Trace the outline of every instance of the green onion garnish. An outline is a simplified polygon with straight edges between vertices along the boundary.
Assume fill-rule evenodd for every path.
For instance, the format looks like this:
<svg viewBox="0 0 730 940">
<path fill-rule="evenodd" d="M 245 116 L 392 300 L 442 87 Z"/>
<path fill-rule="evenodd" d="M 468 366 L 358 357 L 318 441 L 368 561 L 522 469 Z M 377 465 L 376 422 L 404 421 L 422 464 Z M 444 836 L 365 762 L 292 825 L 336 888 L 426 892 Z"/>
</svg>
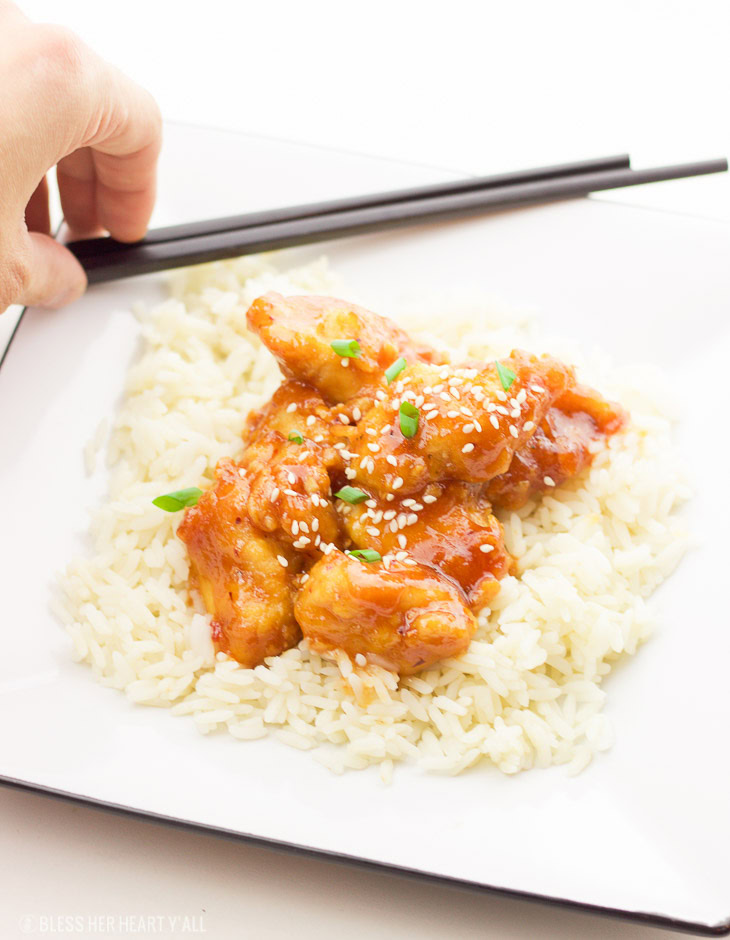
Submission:
<svg viewBox="0 0 730 940">
<path fill-rule="evenodd" d="M 298 444 L 303 444 L 303 437 L 297 432 L 293 431 L 288 434 L 288 440 L 294 442 Z"/>
<path fill-rule="evenodd" d="M 406 368 L 407 362 L 404 357 L 398 357 L 385 371 L 385 376 L 388 384 L 391 384 L 398 375 Z"/>
<path fill-rule="evenodd" d="M 513 370 L 506 366 L 502 365 L 499 361 L 495 361 L 498 374 L 501 384 L 505 392 L 509 391 L 510 388 L 516 378 L 516 374 Z"/>
<path fill-rule="evenodd" d="M 357 358 L 361 356 L 361 350 L 359 342 L 355 339 L 349 340 L 344 339 L 331 342 L 331 347 L 339 356 L 349 358 Z"/>
<path fill-rule="evenodd" d="M 418 429 L 419 419 L 419 412 L 417 408 L 405 400 L 401 403 L 399 411 L 400 428 L 404 437 L 409 438 L 414 437 Z"/>
<path fill-rule="evenodd" d="M 346 502 L 354 505 L 364 501 L 369 498 L 367 493 L 358 488 L 347 485 L 339 490 L 335 495 L 338 498 Z"/>
<path fill-rule="evenodd" d="M 369 549 L 365 549 L 363 550 L 348 550 L 344 553 L 363 562 L 375 562 L 383 560 L 381 554 L 375 550 Z"/>
<path fill-rule="evenodd" d="M 196 506 L 202 494 L 202 490 L 197 487 L 191 487 L 186 489 L 181 490 L 162 495 L 152 500 L 153 504 L 164 511 L 171 512 L 177 512 L 187 507 Z"/>
</svg>

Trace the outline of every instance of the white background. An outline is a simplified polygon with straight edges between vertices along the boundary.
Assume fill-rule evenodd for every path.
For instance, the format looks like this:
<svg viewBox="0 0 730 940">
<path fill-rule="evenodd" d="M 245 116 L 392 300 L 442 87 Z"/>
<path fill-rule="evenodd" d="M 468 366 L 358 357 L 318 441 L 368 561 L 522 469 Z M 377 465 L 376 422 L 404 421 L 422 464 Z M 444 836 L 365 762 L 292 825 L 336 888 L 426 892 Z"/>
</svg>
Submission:
<svg viewBox="0 0 730 940">
<path fill-rule="evenodd" d="M 133 0 L 112 4 L 78 0 L 27 0 L 21 5 L 33 19 L 62 21 L 156 94 L 166 119 L 221 126 L 472 172 L 489 172 L 629 150 L 638 165 L 726 155 L 730 150 L 727 62 L 729 7 L 724 2 L 502 3 L 411 3 L 281 2 Z M 665 933 L 509 900 L 495 899 L 275 853 L 196 834 L 172 831 L 20 793 L 0 791 L 0 932 L 7 937 L 22 936 L 23 915 L 201 915 L 208 937 L 451 937 L 666 937 Z M 610 197 L 685 213 L 730 219 L 730 180 L 727 176 L 658 185 Z"/>
</svg>

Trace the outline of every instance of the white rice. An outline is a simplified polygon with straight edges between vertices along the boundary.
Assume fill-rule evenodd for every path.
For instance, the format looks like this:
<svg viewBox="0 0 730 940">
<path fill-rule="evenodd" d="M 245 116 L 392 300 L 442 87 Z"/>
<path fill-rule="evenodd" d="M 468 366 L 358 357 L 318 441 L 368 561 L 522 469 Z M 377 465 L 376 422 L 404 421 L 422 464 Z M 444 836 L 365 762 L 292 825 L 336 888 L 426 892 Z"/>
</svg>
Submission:
<svg viewBox="0 0 730 940">
<path fill-rule="evenodd" d="M 172 298 L 151 310 L 137 310 L 145 346 L 128 373 L 125 401 L 113 424 L 107 455 L 110 471 L 109 496 L 92 520 L 93 554 L 72 562 L 63 576 L 59 614 L 72 638 L 77 658 L 88 663 L 101 683 L 124 691 L 134 703 L 171 707 L 174 715 L 190 715 L 203 734 L 224 727 L 236 738 L 249 741 L 273 731 L 280 742 L 303 750 L 318 748 L 315 757 L 335 772 L 379 764 L 382 780 L 390 781 L 395 761 L 414 760 L 424 769 L 453 774 L 486 759 L 506 773 L 560 763 L 577 773 L 612 742 L 612 728 L 603 714 L 603 680 L 619 657 L 633 654 L 652 630 L 654 618 L 644 599 L 673 571 L 685 549 L 686 537 L 674 513 L 688 494 L 672 457 L 670 424 L 657 400 L 658 381 L 647 369 L 622 369 L 628 381 L 616 383 L 617 372 L 603 369 L 580 375 L 631 409 L 630 429 L 612 438 L 586 474 L 517 512 L 502 514 L 508 548 L 519 561 L 518 576 L 505 578 L 493 609 L 482 614 L 477 633 L 466 654 L 402 681 L 384 669 L 355 667 L 343 653 L 335 663 L 310 653 L 305 642 L 251 670 L 213 651 L 207 614 L 188 605 L 186 549 L 174 534 L 181 516 L 156 510 L 150 499 L 173 489 L 209 483 L 218 458 L 239 453 L 244 416 L 270 394 L 281 379 L 272 357 L 245 328 L 245 311 L 252 300 L 266 291 L 340 293 L 324 261 L 284 273 L 264 256 L 195 268 L 175 276 Z M 501 356 L 520 343 L 535 352 L 547 347 L 517 319 L 472 307 L 447 318 L 399 317 L 406 327 L 450 347 L 456 356 Z M 105 431 L 100 430 L 86 456 L 94 454 Z"/>
</svg>

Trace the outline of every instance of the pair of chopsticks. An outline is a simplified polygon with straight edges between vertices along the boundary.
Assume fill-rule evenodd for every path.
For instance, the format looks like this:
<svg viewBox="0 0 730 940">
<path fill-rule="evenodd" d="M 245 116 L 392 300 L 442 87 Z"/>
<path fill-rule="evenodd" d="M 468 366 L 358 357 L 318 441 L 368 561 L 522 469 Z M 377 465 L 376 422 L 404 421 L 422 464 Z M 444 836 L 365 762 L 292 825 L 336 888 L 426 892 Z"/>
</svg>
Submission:
<svg viewBox="0 0 730 940">
<path fill-rule="evenodd" d="M 640 170 L 631 169 L 628 154 L 604 158 L 362 196 L 196 222 L 151 230 L 142 241 L 127 245 L 106 237 L 71 242 L 68 246 L 86 270 L 90 284 L 249 254 L 405 226 L 590 195 L 598 191 L 727 171 L 727 159 L 721 159 Z"/>
</svg>

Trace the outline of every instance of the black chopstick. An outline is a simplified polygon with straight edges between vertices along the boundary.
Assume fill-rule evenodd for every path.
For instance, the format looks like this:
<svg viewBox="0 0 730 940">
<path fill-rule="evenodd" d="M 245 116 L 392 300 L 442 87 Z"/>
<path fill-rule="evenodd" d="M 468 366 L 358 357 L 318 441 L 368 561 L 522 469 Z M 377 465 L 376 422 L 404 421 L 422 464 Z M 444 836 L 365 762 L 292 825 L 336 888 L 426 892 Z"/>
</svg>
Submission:
<svg viewBox="0 0 730 940">
<path fill-rule="evenodd" d="M 504 184 L 483 189 L 468 189 L 350 209 L 245 226 L 240 228 L 186 236 L 178 231 L 186 226 L 174 227 L 179 234 L 171 241 L 157 240 L 155 236 L 131 245 L 124 245 L 109 239 L 95 239 L 69 244 L 87 271 L 90 284 L 248 254 L 406 226 L 583 196 L 597 191 L 727 171 L 727 159 L 714 160 L 637 171 L 624 168 Z M 200 223 L 193 223 L 188 231 L 199 231 Z"/>
<path fill-rule="evenodd" d="M 507 185 L 559 178 L 592 172 L 599 172 L 630 167 L 630 158 L 628 153 L 563 164 L 522 170 L 494 175 L 477 177 L 333 200 L 174 225 L 151 230 L 144 239 L 144 245 L 157 244 L 299 219 L 309 218 L 389 204 L 479 190 L 494 189 Z M 108 238 L 96 238 L 74 242 L 74 251 L 78 258 L 115 250 L 120 243 Z"/>
</svg>

